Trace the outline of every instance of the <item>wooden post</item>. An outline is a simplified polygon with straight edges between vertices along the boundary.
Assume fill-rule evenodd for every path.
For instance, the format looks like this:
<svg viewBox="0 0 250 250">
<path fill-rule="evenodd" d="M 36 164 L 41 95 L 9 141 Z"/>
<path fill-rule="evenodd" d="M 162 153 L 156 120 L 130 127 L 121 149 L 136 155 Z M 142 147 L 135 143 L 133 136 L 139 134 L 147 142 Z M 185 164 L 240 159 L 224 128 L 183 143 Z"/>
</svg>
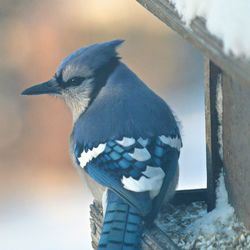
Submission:
<svg viewBox="0 0 250 250">
<path fill-rule="evenodd" d="M 209 59 L 205 59 L 205 103 L 206 111 L 205 109 L 206 123 L 206 140 L 207 162 L 207 204 L 208 212 L 215 208 L 216 196 L 215 192 L 218 178 L 223 164 L 222 160 L 219 153 L 220 147 L 219 143 L 218 132 L 219 121 L 217 109 L 216 107 L 217 103 L 217 92 L 218 84 L 222 84 L 222 72 L 219 67 L 214 64 Z"/>
</svg>

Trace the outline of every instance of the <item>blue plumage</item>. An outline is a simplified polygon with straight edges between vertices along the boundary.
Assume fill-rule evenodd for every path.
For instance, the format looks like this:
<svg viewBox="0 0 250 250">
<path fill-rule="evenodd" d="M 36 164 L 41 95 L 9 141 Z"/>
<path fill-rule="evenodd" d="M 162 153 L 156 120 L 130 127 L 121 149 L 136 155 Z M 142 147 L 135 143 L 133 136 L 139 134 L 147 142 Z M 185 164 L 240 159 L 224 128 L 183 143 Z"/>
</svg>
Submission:
<svg viewBox="0 0 250 250">
<path fill-rule="evenodd" d="M 83 144 L 84 148 L 91 148 L 109 140 L 118 140 L 125 136 L 135 138 L 141 137 L 147 139 L 159 135 L 179 135 L 179 130 L 174 117 L 170 109 L 166 103 L 146 86 L 136 75 L 123 64 L 120 62 L 112 74 L 108 79 L 105 85 L 101 90 L 93 103 L 80 118 L 76 121 L 73 132 L 73 137 L 76 142 Z"/>
<path fill-rule="evenodd" d="M 175 175 L 177 170 L 177 163 L 179 155 L 179 150 L 161 142 L 158 136 L 157 137 L 148 141 L 147 145 L 143 146 L 137 141 L 135 140 L 134 144 L 126 147 L 121 145 L 116 141 L 108 141 L 104 150 L 98 156 L 82 167 L 87 171 L 89 175 L 99 183 L 109 188 L 122 196 L 130 203 L 139 210 L 143 216 L 147 216 L 154 205 L 154 199 L 150 198 L 149 192 L 147 190 L 142 197 L 142 192 L 137 193 L 135 192 L 131 192 L 127 189 L 123 188 L 123 184 L 122 181 L 123 177 L 131 177 L 138 182 L 142 176 L 144 176 L 147 166 L 151 166 L 155 168 L 161 168 L 164 172 L 166 176 L 171 174 Z M 131 155 L 135 149 L 146 149 L 150 154 L 150 159 L 141 161 L 135 160 Z M 170 166 L 170 163 L 175 166 L 172 170 Z M 159 156 L 158 152 L 165 152 Z M 77 154 L 75 158 L 79 157 Z M 146 209 L 147 206 L 150 209 Z"/>
<path fill-rule="evenodd" d="M 130 206 L 122 199 L 112 191 L 109 190 L 107 199 L 108 203 L 104 220 L 103 226 L 102 233 L 99 243 L 98 250 L 111 250 L 140 249 L 140 241 L 142 230 L 142 217 L 137 210 Z"/>
<path fill-rule="evenodd" d="M 143 222 L 142 217 L 137 210 L 130 206 L 122 199 L 112 191 L 109 190 L 107 200 L 108 203 L 104 219 L 102 234 L 99 243 L 98 250 L 121 249 L 131 250 L 140 249 L 140 239 L 142 231 Z"/>
<path fill-rule="evenodd" d="M 29 88 L 22 93 L 26 95 L 51 94 L 61 97 L 72 110 L 74 124 L 71 139 L 71 151 L 78 167 L 85 172 L 97 182 L 107 188 L 107 204 L 101 237 L 98 249 L 119 250 L 129 249 L 134 250 L 140 249 L 140 239 L 142 230 L 146 223 L 152 223 L 164 199 L 169 198 L 176 185 L 178 177 L 178 159 L 182 144 L 179 129 L 173 113 L 167 104 L 141 81 L 128 67 L 121 62 L 116 49 L 123 41 L 118 39 L 110 42 L 95 44 L 88 47 L 79 49 L 64 59 L 58 68 L 55 75 L 50 81 Z"/>
</svg>

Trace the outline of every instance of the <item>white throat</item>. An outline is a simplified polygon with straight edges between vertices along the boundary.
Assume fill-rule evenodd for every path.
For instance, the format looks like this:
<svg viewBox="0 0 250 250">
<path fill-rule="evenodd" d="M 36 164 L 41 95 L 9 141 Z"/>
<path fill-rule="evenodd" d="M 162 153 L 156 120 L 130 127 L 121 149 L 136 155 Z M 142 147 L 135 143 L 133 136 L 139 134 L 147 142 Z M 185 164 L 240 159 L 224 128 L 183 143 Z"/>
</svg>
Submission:
<svg viewBox="0 0 250 250">
<path fill-rule="evenodd" d="M 76 121 L 79 117 L 87 108 L 89 104 L 90 100 L 90 98 L 88 98 L 85 96 L 86 97 L 81 97 L 75 98 L 77 97 L 72 98 L 68 97 L 65 98 L 65 101 L 67 105 L 70 109 L 72 113 L 73 121 L 73 122 L 77 122 Z"/>
<path fill-rule="evenodd" d="M 63 94 L 63 97 L 67 105 L 70 109 L 72 113 L 73 119 L 73 123 L 77 122 L 76 121 L 83 112 L 85 112 L 88 107 L 91 100 L 91 94 L 93 86 L 91 83 L 92 80 L 90 79 L 83 84 L 75 88 L 70 88 L 66 90 Z"/>
</svg>

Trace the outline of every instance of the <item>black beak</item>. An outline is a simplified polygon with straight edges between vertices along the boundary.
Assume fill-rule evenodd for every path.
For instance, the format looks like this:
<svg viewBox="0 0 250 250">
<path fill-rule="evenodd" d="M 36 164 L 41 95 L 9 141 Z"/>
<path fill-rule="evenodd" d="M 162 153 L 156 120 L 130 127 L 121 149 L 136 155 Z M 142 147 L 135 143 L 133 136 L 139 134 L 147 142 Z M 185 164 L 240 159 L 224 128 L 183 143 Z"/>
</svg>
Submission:
<svg viewBox="0 0 250 250">
<path fill-rule="evenodd" d="M 56 80 L 54 78 L 46 82 L 39 84 L 35 85 L 24 90 L 21 94 L 24 95 L 33 95 L 50 94 L 61 94 L 59 85 Z"/>
</svg>

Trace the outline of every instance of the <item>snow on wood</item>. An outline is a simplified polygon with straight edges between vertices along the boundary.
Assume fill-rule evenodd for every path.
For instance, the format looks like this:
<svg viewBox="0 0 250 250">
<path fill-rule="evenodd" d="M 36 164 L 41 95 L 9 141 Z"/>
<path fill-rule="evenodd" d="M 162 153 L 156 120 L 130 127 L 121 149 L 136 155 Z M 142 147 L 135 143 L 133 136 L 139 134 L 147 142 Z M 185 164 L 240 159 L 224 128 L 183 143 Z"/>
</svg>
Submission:
<svg viewBox="0 0 250 250">
<path fill-rule="evenodd" d="M 228 202 L 228 195 L 225 186 L 223 173 L 221 174 L 216 192 L 217 197 L 215 209 L 208 213 L 206 211 L 206 206 L 204 202 L 195 202 L 188 206 L 181 205 L 181 206 L 169 208 L 166 212 L 161 213 L 157 221 L 157 225 L 182 249 L 238 249 L 250 249 L 250 233 L 245 229 L 244 225 L 239 222 L 235 215 L 233 207 Z"/>
<path fill-rule="evenodd" d="M 217 37 L 223 41 L 224 49 L 225 53 L 229 54 L 231 52 L 236 56 L 242 56 L 250 58 L 250 32 L 249 28 L 250 22 L 250 17 L 249 13 L 250 7 L 250 1 L 246 0 L 236 1 L 238 0 L 174 0 L 170 0 L 175 6 L 183 21 L 188 25 L 192 22 L 191 21 L 197 17 L 201 17 L 205 18 L 206 22 L 206 26 L 209 32 Z"/>
<path fill-rule="evenodd" d="M 216 107 L 218 118 L 218 129 L 217 133 L 218 139 L 219 148 L 219 152 L 221 160 L 223 160 L 223 123 L 222 125 L 223 119 L 223 101 L 222 84 L 222 79 L 221 75 L 219 75 L 218 84 L 217 83 L 216 94 Z"/>
</svg>

